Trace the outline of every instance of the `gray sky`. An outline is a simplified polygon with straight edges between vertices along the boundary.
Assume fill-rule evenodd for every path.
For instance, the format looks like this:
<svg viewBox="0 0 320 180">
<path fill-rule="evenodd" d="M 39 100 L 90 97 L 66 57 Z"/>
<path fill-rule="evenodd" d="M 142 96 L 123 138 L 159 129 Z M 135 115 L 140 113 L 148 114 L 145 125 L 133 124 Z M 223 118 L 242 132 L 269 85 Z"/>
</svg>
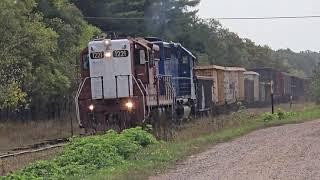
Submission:
<svg viewBox="0 0 320 180">
<path fill-rule="evenodd" d="M 223 26 L 229 29 L 230 31 L 238 33 L 240 37 L 248 38 L 261 45 L 267 45 L 274 49 L 285 48 L 289 48 L 295 51 L 309 50 L 320 51 L 320 18 L 314 19 L 292 19 L 270 20 L 220 20 Z M 319 15 L 320 15 L 320 0 L 203 0 L 199 6 L 200 10 L 199 15 L 204 18 L 211 17 L 242 17 L 287 16 Z"/>
</svg>

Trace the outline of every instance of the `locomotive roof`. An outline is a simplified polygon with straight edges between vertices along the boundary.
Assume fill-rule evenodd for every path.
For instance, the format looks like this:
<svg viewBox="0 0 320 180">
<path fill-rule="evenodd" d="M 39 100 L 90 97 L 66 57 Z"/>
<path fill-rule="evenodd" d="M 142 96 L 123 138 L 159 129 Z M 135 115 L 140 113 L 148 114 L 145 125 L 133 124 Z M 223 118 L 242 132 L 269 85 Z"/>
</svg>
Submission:
<svg viewBox="0 0 320 180">
<path fill-rule="evenodd" d="M 179 43 L 169 42 L 171 43 L 162 40 L 162 39 L 155 37 L 148 37 L 144 38 L 144 39 L 153 43 L 162 43 L 164 46 L 169 47 L 171 45 L 173 45 L 175 47 L 179 47 L 193 58 L 196 59 L 197 59 L 189 50 Z"/>
<path fill-rule="evenodd" d="M 190 51 L 180 44 L 178 44 L 185 52 L 189 54 L 192 58 L 197 59 Z"/>
</svg>

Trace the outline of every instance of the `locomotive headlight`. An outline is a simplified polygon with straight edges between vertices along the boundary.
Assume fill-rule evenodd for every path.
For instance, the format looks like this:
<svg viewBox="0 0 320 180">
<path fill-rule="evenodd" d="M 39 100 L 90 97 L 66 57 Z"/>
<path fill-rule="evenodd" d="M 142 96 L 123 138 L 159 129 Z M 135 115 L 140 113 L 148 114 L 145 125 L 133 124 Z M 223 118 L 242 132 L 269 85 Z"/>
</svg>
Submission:
<svg viewBox="0 0 320 180">
<path fill-rule="evenodd" d="M 130 111 L 133 107 L 133 103 L 130 101 L 129 101 L 125 104 L 126 106 Z"/>
<path fill-rule="evenodd" d="M 111 40 L 109 39 L 105 39 L 103 43 L 104 43 L 105 46 L 109 47 L 111 44 Z"/>
<path fill-rule="evenodd" d="M 108 52 L 104 52 L 106 53 L 104 54 L 106 58 L 111 58 L 112 56 L 112 54 L 109 50 Z"/>
<path fill-rule="evenodd" d="M 93 111 L 95 108 L 96 107 L 92 104 L 88 107 L 90 111 Z"/>
</svg>

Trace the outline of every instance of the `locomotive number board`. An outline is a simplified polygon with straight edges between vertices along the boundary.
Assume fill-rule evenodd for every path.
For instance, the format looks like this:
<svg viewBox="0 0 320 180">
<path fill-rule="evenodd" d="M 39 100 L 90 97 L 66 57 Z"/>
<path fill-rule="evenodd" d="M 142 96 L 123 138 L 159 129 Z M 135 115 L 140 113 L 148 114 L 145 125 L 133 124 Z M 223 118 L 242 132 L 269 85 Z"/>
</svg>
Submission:
<svg viewBox="0 0 320 180">
<path fill-rule="evenodd" d="M 129 55 L 129 51 L 127 50 L 114 50 L 113 53 L 113 57 L 128 57 Z"/>
<path fill-rule="evenodd" d="M 104 57 L 104 52 L 92 52 L 94 53 L 90 53 L 90 58 L 93 59 L 103 59 Z"/>
</svg>

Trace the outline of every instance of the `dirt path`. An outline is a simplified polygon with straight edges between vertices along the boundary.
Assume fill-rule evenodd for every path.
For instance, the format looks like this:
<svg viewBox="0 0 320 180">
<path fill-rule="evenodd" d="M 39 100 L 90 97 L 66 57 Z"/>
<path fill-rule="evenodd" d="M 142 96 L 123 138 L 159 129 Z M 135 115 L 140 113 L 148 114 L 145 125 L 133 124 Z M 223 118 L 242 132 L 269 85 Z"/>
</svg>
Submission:
<svg viewBox="0 0 320 180">
<path fill-rule="evenodd" d="M 173 179 L 177 180 L 182 179 L 199 180 L 203 179 L 214 180 L 214 179 L 221 180 L 234 180 L 232 179 L 241 180 L 276 179 L 312 179 L 316 180 L 320 179 L 320 120 L 296 125 L 288 125 L 280 127 L 276 127 L 257 131 L 233 141 L 217 145 L 205 152 L 191 157 L 181 164 L 177 165 L 176 169 L 172 170 L 168 173 L 157 177 L 151 177 L 152 180 Z"/>
</svg>

